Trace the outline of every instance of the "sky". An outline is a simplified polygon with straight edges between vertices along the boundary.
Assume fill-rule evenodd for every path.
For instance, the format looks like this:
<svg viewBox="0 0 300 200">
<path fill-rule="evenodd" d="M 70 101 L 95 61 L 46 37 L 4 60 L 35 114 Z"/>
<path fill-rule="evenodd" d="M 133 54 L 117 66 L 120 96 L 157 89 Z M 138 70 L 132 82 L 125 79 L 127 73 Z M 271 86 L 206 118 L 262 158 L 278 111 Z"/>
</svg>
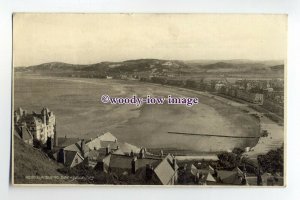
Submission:
<svg viewBox="0 0 300 200">
<path fill-rule="evenodd" d="M 285 60 L 287 53 L 287 15 L 269 15 L 209 14 L 85 14 L 26 14 L 18 13 L 13 16 L 13 60 L 14 66 L 27 66 L 51 62 L 64 62 L 74 64 L 91 64 L 106 61 L 122 61 L 132 59 L 148 58 L 184 60 L 215 60 L 240 59 L 263 60 Z"/>
</svg>

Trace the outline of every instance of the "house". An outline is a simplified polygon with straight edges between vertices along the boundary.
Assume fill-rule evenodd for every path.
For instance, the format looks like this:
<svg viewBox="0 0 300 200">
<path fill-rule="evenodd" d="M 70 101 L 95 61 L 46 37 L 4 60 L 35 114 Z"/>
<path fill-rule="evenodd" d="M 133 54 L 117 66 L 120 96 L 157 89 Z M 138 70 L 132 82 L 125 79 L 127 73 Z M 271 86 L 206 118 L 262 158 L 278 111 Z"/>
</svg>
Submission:
<svg viewBox="0 0 300 200">
<path fill-rule="evenodd" d="M 101 145 L 101 142 L 105 142 L 103 141 L 110 142 L 117 142 L 117 138 L 110 133 L 111 132 L 107 132 L 99 136 L 94 139 L 92 139 L 86 143 L 86 144 L 90 150 L 96 150 L 101 148 L 105 148 L 106 146 Z"/>
<path fill-rule="evenodd" d="M 280 176 L 276 174 L 265 173 L 261 175 L 262 183 L 263 186 L 283 186 L 284 184 L 284 180 L 283 176 Z"/>
<path fill-rule="evenodd" d="M 106 148 L 106 156 L 98 156 L 98 167 L 96 167 L 102 171 L 109 173 L 119 173 L 117 174 L 128 173 L 126 174 L 132 173 L 134 174 L 135 172 L 141 164 L 141 162 L 137 160 L 135 155 L 132 151 L 131 154 L 126 154 L 120 149 L 112 150 L 109 146 L 107 147 Z M 144 154 L 140 153 L 138 158 L 145 158 Z M 143 152 L 141 149 L 141 152 L 145 153 L 144 149 Z M 132 163 L 136 161 L 138 162 L 134 163 Z"/>
<path fill-rule="evenodd" d="M 141 184 L 145 183 L 149 184 L 150 183 L 154 184 L 171 185 L 176 183 L 177 179 L 177 172 L 178 166 L 177 166 L 175 158 L 169 155 L 164 157 L 152 155 L 147 154 L 147 153 L 143 147 L 138 155 L 132 153 L 131 155 L 126 155 L 111 153 L 104 157 L 98 157 L 98 168 L 103 171 L 107 173 L 113 173 L 119 175 L 131 175 L 136 177 L 141 183 Z"/>
<path fill-rule="evenodd" d="M 237 167 L 231 171 L 223 170 L 217 170 L 217 177 L 219 182 L 223 184 L 230 185 L 247 185 L 246 180 L 245 174 Z"/>
<path fill-rule="evenodd" d="M 101 167 L 98 163 L 103 161 L 103 159 L 107 156 L 111 154 L 116 155 L 125 155 L 121 149 L 111 150 L 110 150 L 108 146 L 107 148 L 101 148 L 97 150 L 94 150 L 90 151 L 86 159 L 85 160 L 85 165 L 89 166 L 90 167 L 100 169 L 102 172 L 103 170 L 103 164 L 102 162 Z M 105 160 L 110 159 L 110 155 L 109 158 L 108 158 Z M 104 171 L 107 172 L 107 170 Z M 112 152 L 109 152 L 110 151 Z"/>
<path fill-rule="evenodd" d="M 20 129 L 22 127 L 20 126 L 25 126 L 31 134 L 33 137 L 33 142 L 36 142 L 47 145 L 48 150 L 49 149 L 53 149 L 54 146 L 57 146 L 56 120 L 54 113 L 47 108 L 42 109 L 40 114 L 38 114 L 34 112 L 32 114 L 28 114 L 27 111 L 22 109 L 23 108 L 18 108 L 14 113 L 14 126 Z"/>
<path fill-rule="evenodd" d="M 205 185 L 216 185 L 217 180 L 216 182 L 216 180 L 210 172 L 209 172 L 205 174 L 204 173 L 201 177 L 201 173 L 199 179 L 199 183 Z"/>
<path fill-rule="evenodd" d="M 57 152 L 53 154 L 53 156 L 58 162 L 62 163 L 66 166 L 69 167 L 73 167 L 79 164 L 84 161 L 84 159 L 88 157 L 89 153 L 89 149 L 85 144 L 84 140 L 81 140 L 77 142 L 66 147 L 62 148 Z"/>
<path fill-rule="evenodd" d="M 87 157 L 87 159 L 85 159 L 85 165 L 90 166 L 88 167 L 95 168 L 97 166 L 99 159 L 103 158 L 107 155 L 106 150 L 107 149 L 101 149 L 97 150 L 94 150 L 90 151 Z"/>
<path fill-rule="evenodd" d="M 143 159 L 138 159 L 136 160 L 137 164 L 137 169 L 136 174 L 139 174 L 140 179 L 146 182 L 143 183 L 151 184 L 172 185 L 173 185 L 177 183 L 178 175 L 178 166 L 175 157 L 168 154 L 168 155 L 164 157 L 158 156 L 153 156 L 151 157 L 147 156 Z M 143 164 L 140 163 L 143 162 Z"/>
<path fill-rule="evenodd" d="M 262 105 L 264 101 L 264 95 L 260 93 L 254 93 L 244 90 L 238 89 L 240 90 L 236 90 L 236 97 L 249 102 Z"/>
<path fill-rule="evenodd" d="M 109 132 L 107 132 L 102 135 L 99 136 L 94 139 L 92 139 L 86 143 L 86 144 L 90 150 L 97 150 L 109 147 L 111 151 L 112 150 L 115 150 L 120 149 L 124 154 L 128 154 L 128 156 L 131 152 L 136 153 L 140 152 L 140 148 L 128 143 L 118 142 L 117 138 Z"/>
<path fill-rule="evenodd" d="M 158 179 L 162 185 L 173 185 L 176 183 L 177 179 L 177 171 L 173 169 L 175 168 L 169 163 L 168 157 L 166 157 L 155 167 L 153 171 L 154 171 L 155 175 Z M 177 163 L 175 161 L 173 162 Z M 175 160 L 175 158 L 173 159 Z"/>
<path fill-rule="evenodd" d="M 200 169 L 199 169 L 192 164 L 187 165 L 186 163 L 183 168 L 183 173 L 181 170 L 181 174 L 180 181 L 182 184 L 193 184 L 208 185 L 212 185 L 216 184 L 216 181 L 213 175 L 214 174 L 214 170 L 209 164 L 207 167 Z"/>
<path fill-rule="evenodd" d="M 84 161 L 84 157 L 82 157 L 80 153 L 75 151 L 66 151 L 64 152 L 65 156 L 65 160 L 64 165 L 71 168 L 74 167 Z"/>
</svg>

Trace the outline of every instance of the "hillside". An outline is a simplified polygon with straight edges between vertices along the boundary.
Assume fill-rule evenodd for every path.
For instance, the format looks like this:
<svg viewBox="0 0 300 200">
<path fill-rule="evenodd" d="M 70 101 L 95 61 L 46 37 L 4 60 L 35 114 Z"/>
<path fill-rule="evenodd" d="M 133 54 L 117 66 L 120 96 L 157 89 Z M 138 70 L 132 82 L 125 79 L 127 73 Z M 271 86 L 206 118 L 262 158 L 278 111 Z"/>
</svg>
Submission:
<svg viewBox="0 0 300 200">
<path fill-rule="evenodd" d="M 277 61 L 261 61 L 239 60 L 231 60 L 225 61 L 221 60 L 209 61 L 186 61 L 170 60 L 148 59 L 140 59 L 136 60 L 129 60 L 121 62 L 102 62 L 94 64 L 84 65 L 69 64 L 60 62 L 45 63 L 39 65 L 24 67 L 16 67 L 15 72 L 23 72 L 36 73 L 49 75 L 81 77 L 104 78 L 110 76 L 119 77 L 123 75 L 129 75 L 136 74 L 134 75 L 149 74 L 163 76 L 170 74 L 176 75 L 181 74 L 191 75 L 198 74 L 215 74 L 217 75 L 221 73 L 242 74 L 259 74 L 279 76 L 285 74 L 283 73 L 284 67 L 283 62 Z"/>
<path fill-rule="evenodd" d="M 64 166 L 57 163 L 51 159 L 44 153 L 40 150 L 34 148 L 26 144 L 20 139 L 14 135 L 14 147 L 13 145 L 14 151 L 14 184 L 41 184 L 45 183 L 50 184 L 56 184 L 60 183 L 65 184 L 72 184 L 77 183 L 73 181 L 59 180 L 32 180 L 24 177 L 29 176 L 64 176 L 56 170 Z"/>
</svg>

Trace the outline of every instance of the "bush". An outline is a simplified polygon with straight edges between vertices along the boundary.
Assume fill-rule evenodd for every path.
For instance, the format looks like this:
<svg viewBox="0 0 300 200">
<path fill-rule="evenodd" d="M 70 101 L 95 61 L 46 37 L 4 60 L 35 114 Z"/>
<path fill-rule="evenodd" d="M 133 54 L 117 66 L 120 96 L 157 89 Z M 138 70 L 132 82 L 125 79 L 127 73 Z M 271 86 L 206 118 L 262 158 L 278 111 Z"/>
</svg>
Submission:
<svg viewBox="0 0 300 200">
<path fill-rule="evenodd" d="M 259 164 L 263 172 L 273 173 L 279 172 L 283 173 L 284 165 L 284 150 L 282 146 L 280 149 L 274 150 L 269 151 L 267 154 L 263 155 L 259 155 L 257 158 Z"/>
</svg>

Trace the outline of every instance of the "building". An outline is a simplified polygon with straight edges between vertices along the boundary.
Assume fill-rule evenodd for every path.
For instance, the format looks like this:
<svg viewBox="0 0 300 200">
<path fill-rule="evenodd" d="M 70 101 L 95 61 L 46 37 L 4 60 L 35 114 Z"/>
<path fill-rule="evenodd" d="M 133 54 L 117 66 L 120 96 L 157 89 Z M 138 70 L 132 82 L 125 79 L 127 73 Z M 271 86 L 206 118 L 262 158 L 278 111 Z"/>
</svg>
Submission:
<svg viewBox="0 0 300 200">
<path fill-rule="evenodd" d="M 100 149 L 96 150 L 91 150 L 88 155 L 87 158 L 86 160 L 85 158 L 85 165 L 89 167 L 94 168 L 97 166 L 99 159 L 100 161 L 102 157 L 103 159 L 107 154 L 106 149 Z"/>
<path fill-rule="evenodd" d="M 128 154 L 128 156 L 131 152 L 135 153 L 139 153 L 140 152 L 140 148 L 128 143 L 124 142 L 119 142 L 116 137 L 109 132 L 107 132 L 93 139 L 90 139 L 86 144 L 91 151 L 94 150 L 104 149 L 108 147 L 110 150 L 114 151 L 118 149 L 120 149 L 124 154 Z"/>
<path fill-rule="evenodd" d="M 31 133 L 28 129 L 25 124 L 18 127 L 19 126 L 16 126 L 14 128 L 14 135 L 18 137 L 24 141 L 22 142 L 24 142 L 32 146 L 33 144 L 33 137 Z"/>
<path fill-rule="evenodd" d="M 260 93 L 252 93 L 245 90 L 237 90 L 236 93 L 236 97 L 249 102 L 262 105 L 264 100 L 264 95 Z"/>
<path fill-rule="evenodd" d="M 180 184 L 190 184 L 209 185 L 216 185 L 216 180 L 214 176 L 214 169 L 209 165 L 206 167 L 202 169 L 198 169 L 194 164 L 188 164 L 190 165 L 185 164 L 183 165 L 185 166 L 181 167 L 180 180 Z"/>
<path fill-rule="evenodd" d="M 118 175 L 134 176 L 137 181 L 141 184 L 153 184 L 172 185 L 177 182 L 177 171 L 178 167 L 176 163 L 176 159 L 170 155 L 163 157 L 155 155 L 149 155 L 143 147 L 138 154 L 125 155 L 120 154 L 116 154 L 113 152 L 104 157 L 98 157 L 98 166 L 97 168 L 107 173 L 112 173 Z"/>
<path fill-rule="evenodd" d="M 80 140 L 80 141 L 60 149 L 59 150 L 59 151 L 53 154 L 54 159 L 68 167 L 73 167 L 81 163 L 88 157 L 89 153 L 90 152 L 88 147 L 86 145 L 84 140 Z"/>
<path fill-rule="evenodd" d="M 21 127 L 26 127 L 33 137 L 33 142 L 39 143 L 43 145 L 47 145 L 48 150 L 49 149 L 53 149 L 54 146 L 57 146 L 56 120 L 54 113 L 52 112 L 47 108 L 43 108 L 40 113 L 41 114 L 38 114 L 34 112 L 32 114 L 28 114 L 26 110 L 20 108 L 14 112 L 14 124 L 16 128 L 21 129 Z"/>
<path fill-rule="evenodd" d="M 245 173 L 241 171 L 237 166 L 236 168 L 231 171 L 223 170 L 217 170 L 217 177 L 219 182 L 226 185 L 247 185 Z"/>
<path fill-rule="evenodd" d="M 107 132 L 99 136 L 94 139 L 92 139 L 86 143 L 86 144 L 90 150 L 97 150 L 101 148 L 105 148 L 106 146 L 105 142 L 108 143 L 112 143 L 110 144 L 117 143 L 117 138 L 110 133 L 111 132 Z"/>
</svg>

